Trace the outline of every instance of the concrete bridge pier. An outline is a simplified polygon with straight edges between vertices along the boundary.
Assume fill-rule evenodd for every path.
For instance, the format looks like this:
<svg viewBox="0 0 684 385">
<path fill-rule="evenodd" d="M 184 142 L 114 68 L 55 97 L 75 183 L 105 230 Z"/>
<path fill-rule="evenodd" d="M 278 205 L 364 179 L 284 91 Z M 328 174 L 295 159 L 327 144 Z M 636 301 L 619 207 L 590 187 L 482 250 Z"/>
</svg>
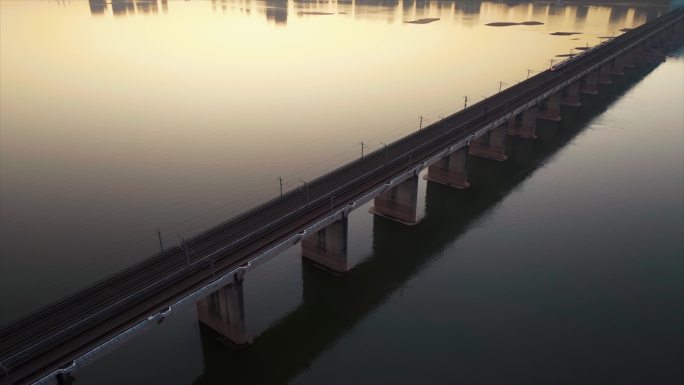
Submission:
<svg viewBox="0 0 684 385">
<path fill-rule="evenodd" d="M 660 34 L 654 37 L 654 46 L 657 47 L 662 47 L 667 45 L 667 39 L 665 34 L 663 33 Z"/>
<path fill-rule="evenodd" d="M 650 49 L 652 45 L 650 42 L 650 40 L 645 40 L 636 46 L 636 48 L 638 53 L 642 54 Z"/>
<path fill-rule="evenodd" d="M 71 372 L 67 372 L 65 373 L 58 373 L 56 377 L 57 383 L 59 385 L 70 385 L 75 383 L 75 379 Z"/>
<path fill-rule="evenodd" d="M 677 27 L 676 25 L 672 25 L 668 27 L 663 31 L 663 32 L 668 42 L 672 42 L 676 39 L 677 35 Z"/>
<path fill-rule="evenodd" d="M 678 41 L 678 40 L 682 38 L 684 34 L 684 31 L 680 32 L 677 31 L 676 26 L 673 26 L 667 30 L 667 37 L 666 39 L 669 47 L 672 48 L 677 45 Z"/>
<path fill-rule="evenodd" d="M 650 49 L 655 45 L 655 41 L 653 37 L 648 37 L 650 38 L 645 39 L 641 45 L 642 45 L 644 50 L 648 51 Z"/>
<path fill-rule="evenodd" d="M 572 107 L 581 107 L 580 97 L 580 93 L 581 85 L 580 81 L 576 81 L 571 84 L 563 89 L 560 104 Z"/>
<path fill-rule="evenodd" d="M 503 161 L 507 159 L 506 152 L 506 140 L 508 127 L 509 123 L 504 123 L 476 139 L 469 145 L 469 154 L 478 157 L 500 161 Z"/>
<path fill-rule="evenodd" d="M 592 71 L 582 78 L 581 83 L 581 93 L 588 95 L 598 95 L 597 77 L 598 77 L 597 71 Z"/>
<path fill-rule="evenodd" d="M 385 191 L 374 199 L 374 204 L 369 211 L 373 214 L 398 222 L 405 225 L 416 225 L 423 219 L 418 216 L 418 175 L 414 176 Z"/>
<path fill-rule="evenodd" d="M 537 112 L 538 108 L 535 106 L 524 111 L 516 116 L 508 122 L 507 134 L 513 136 L 518 136 L 525 139 L 536 139 L 536 120 L 538 117 Z"/>
<path fill-rule="evenodd" d="M 538 111 L 537 115 L 537 119 L 553 121 L 557 122 L 561 120 L 560 111 L 561 113 L 561 106 L 562 94 L 561 92 L 557 92 L 546 99 L 542 102 L 541 107 Z"/>
<path fill-rule="evenodd" d="M 625 74 L 624 71 L 624 56 L 617 56 L 613 61 L 612 70 L 611 75 L 616 76 L 622 76 Z"/>
<path fill-rule="evenodd" d="M 345 215 L 345 217 L 332 223 L 314 234 L 302 240 L 302 257 L 316 266 L 336 275 L 343 275 L 349 271 L 349 267 L 347 255 L 348 235 L 348 219 Z"/>
<path fill-rule="evenodd" d="M 653 52 L 652 49 L 652 45 L 647 41 L 637 46 L 636 51 L 636 55 L 635 59 L 636 63 L 642 66 L 647 65 L 654 62 Z"/>
<path fill-rule="evenodd" d="M 468 188 L 470 184 L 467 180 L 468 174 L 467 168 L 468 146 L 466 146 L 445 157 L 434 164 L 428 167 L 428 171 L 425 177 L 426 180 L 442 184 L 460 189 L 464 189 Z"/>
<path fill-rule="evenodd" d="M 635 51 L 636 50 L 632 49 L 622 55 L 622 59 L 623 67 L 624 68 L 630 69 L 635 67 L 635 61 L 634 59 L 635 55 Z"/>
<path fill-rule="evenodd" d="M 670 28 L 664 30 L 658 35 L 656 37 L 657 46 L 662 47 L 668 47 L 672 41 Z"/>
<path fill-rule="evenodd" d="M 642 56 L 645 49 L 643 43 L 636 46 L 629 51 L 632 55 L 632 60 L 635 64 L 639 63 L 639 60 L 641 56 Z"/>
<path fill-rule="evenodd" d="M 666 56 L 661 50 L 657 49 L 651 48 L 642 55 L 642 60 L 641 62 L 645 64 L 657 64 L 662 62 L 666 60 Z"/>
<path fill-rule="evenodd" d="M 676 44 L 678 42 L 684 39 L 684 23 L 680 22 L 680 23 L 671 26 L 670 33 L 670 40 Z"/>
<path fill-rule="evenodd" d="M 658 36 L 653 36 L 649 39 L 647 41 L 647 46 L 646 51 L 653 50 L 660 50 L 663 46 L 663 40 L 660 35 L 656 35 Z"/>
<path fill-rule="evenodd" d="M 598 71 L 598 77 L 597 82 L 600 84 L 608 85 L 612 84 L 611 78 L 612 68 L 611 63 L 607 62 L 600 67 Z"/>
<path fill-rule="evenodd" d="M 209 329 L 220 341 L 233 348 L 240 348 L 252 343 L 252 337 L 248 334 L 245 319 L 244 299 L 243 290 L 243 280 L 244 272 L 233 274 L 233 279 L 231 283 L 205 297 L 197 302 L 197 313 L 200 324 Z"/>
</svg>

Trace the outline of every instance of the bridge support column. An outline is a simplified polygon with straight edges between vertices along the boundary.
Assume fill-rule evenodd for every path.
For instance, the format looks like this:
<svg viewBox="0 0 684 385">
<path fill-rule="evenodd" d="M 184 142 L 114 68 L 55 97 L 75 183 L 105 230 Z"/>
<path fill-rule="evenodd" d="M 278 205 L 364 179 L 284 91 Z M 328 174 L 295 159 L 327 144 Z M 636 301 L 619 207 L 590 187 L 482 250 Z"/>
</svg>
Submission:
<svg viewBox="0 0 684 385">
<path fill-rule="evenodd" d="M 645 43 L 638 45 L 636 49 L 636 53 L 635 62 L 640 65 L 648 64 L 650 61 L 648 55 L 648 54 L 650 50 L 650 46 Z"/>
<path fill-rule="evenodd" d="M 348 217 L 338 220 L 318 231 L 314 234 L 302 240 L 302 257 L 318 267 L 337 275 L 346 274 L 349 270 L 347 254 L 348 236 Z"/>
<path fill-rule="evenodd" d="M 643 54 L 642 53 L 643 62 L 642 60 L 643 63 L 652 64 L 657 64 L 662 62 L 666 60 L 666 55 L 659 49 L 652 48 L 648 50 Z"/>
<path fill-rule="evenodd" d="M 516 116 L 508 122 L 507 134 L 513 136 L 518 136 L 525 139 L 535 139 L 538 137 L 535 135 L 536 125 L 536 119 L 538 118 L 537 111 L 537 107 L 533 107 L 524 111 Z"/>
<path fill-rule="evenodd" d="M 420 222 L 421 218 L 418 217 L 418 176 L 414 176 L 385 191 L 375 198 L 374 205 L 369 211 L 374 214 L 387 218 L 406 225 L 414 225 Z"/>
<path fill-rule="evenodd" d="M 598 78 L 597 82 L 600 84 L 608 85 L 612 84 L 611 78 L 611 74 L 612 70 L 610 62 L 604 64 L 599 68 L 598 73 Z"/>
<path fill-rule="evenodd" d="M 583 77 L 581 81 L 581 93 L 588 95 L 594 95 L 598 94 L 597 77 L 597 71 L 592 71 Z"/>
<path fill-rule="evenodd" d="M 245 319 L 243 288 L 243 273 L 235 273 L 233 277 L 233 282 L 214 292 L 197 302 L 197 308 L 198 318 L 201 324 L 206 327 L 217 336 L 220 341 L 225 343 L 230 346 L 239 348 L 247 345 L 252 342 L 251 337 L 247 331 Z"/>
<path fill-rule="evenodd" d="M 467 180 L 467 165 L 468 147 L 466 146 L 456 151 L 432 165 L 428 167 L 428 172 L 425 178 L 427 180 L 460 189 L 466 189 L 470 185 Z"/>
<path fill-rule="evenodd" d="M 677 33 L 675 28 L 672 28 L 669 32 L 668 30 L 668 35 L 667 39 L 669 47 L 672 48 L 676 47 L 678 41 L 681 37 L 681 35 Z"/>
<path fill-rule="evenodd" d="M 500 161 L 503 161 L 507 159 L 505 152 L 505 148 L 507 133 L 507 123 L 504 123 L 478 138 L 471 143 L 469 147 L 469 154 L 478 157 Z"/>
<path fill-rule="evenodd" d="M 537 119 L 556 121 L 556 122 L 562 120 L 560 115 L 562 94 L 561 92 L 557 92 L 549 97 L 543 101 L 540 109 L 537 114 Z"/>
<path fill-rule="evenodd" d="M 670 44 L 671 46 L 675 46 L 684 39 L 684 23 L 679 23 L 675 25 L 674 26 L 673 24 L 669 31 L 669 38 Z"/>
<path fill-rule="evenodd" d="M 650 49 L 654 46 L 654 40 L 652 37 L 645 40 L 644 41 L 643 46 L 646 51 Z"/>
<path fill-rule="evenodd" d="M 621 76 L 624 75 L 624 56 L 619 56 L 614 59 L 613 62 L 611 75 L 617 76 Z"/>
<path fill-rule="evenodd" d="M 627 52 L 622 56 L 623 68 L 633 68 L 635 67 L 634 62 L 635 51 L 632 49 Z"/>
<path fill-rule="evenodd" d="M 60 373 L 56 375 L 57 383 L 59 385 L 70 385 L 74 383 L 75 381 L 74 376 L 70 373 L 72 372 L 67 372 L 65 373 Z"/>
<path fill-rule="evenodd" d="M 574 107 L 581 107 L 580 97 L 580 93 L 581 83 L 577 81 L 564 88 L 562 92 L 561 103 L 563 105 Z"/>
</svg>

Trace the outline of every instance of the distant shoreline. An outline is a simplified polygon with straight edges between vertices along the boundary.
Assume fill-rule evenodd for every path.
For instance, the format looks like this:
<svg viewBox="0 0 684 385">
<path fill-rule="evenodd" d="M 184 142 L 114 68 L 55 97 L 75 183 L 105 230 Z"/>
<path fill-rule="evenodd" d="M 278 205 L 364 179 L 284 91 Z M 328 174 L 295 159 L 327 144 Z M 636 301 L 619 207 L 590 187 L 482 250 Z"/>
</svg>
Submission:
<svg viewBox="0 0 684 385">
<path fill-rule="evenodd" d="M 620 0 L 612 1 L 608 0 L 596 1 L 563 0 L 568 5 L 607 5 L 630 6 L 634 6 L 663 7 L 667 7 L 671 5 L 671 2 L 668 0 L 645 0 L 640 1 L 638 0 L 626 1 Z M 548 1 L 549 4 L 553 4 L 555 1 Z"/>
</svg>

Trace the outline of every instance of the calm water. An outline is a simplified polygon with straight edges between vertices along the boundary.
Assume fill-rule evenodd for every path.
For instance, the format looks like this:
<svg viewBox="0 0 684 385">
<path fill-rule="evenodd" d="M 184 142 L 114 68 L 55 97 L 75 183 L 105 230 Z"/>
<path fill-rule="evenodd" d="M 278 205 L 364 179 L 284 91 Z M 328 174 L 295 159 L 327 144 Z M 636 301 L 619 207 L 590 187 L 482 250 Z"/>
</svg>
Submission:
<svg viewBox="0 0 684 385">
<path fill-rule="evenodd" d="M 373 149 L 418 128 L 420 115 L 428 122 L 462 108 L 464 95 L 476 101 L 526 77 L 528 69 L 543 70 L 557 56 L 642 23 L 665 10 L 655 7 L 565 6 L 479 2 L 360 2 L 214 1 L 113 3 L 2 1 L 0 9 L 0 323 L 9 321 L 157 251 L 156 228 L 161 228 L 166 246 L 279 193 L 277 176 L 285 177 L 289 189 L 359 155 L 361 139 Z M 80 384 L 346 383 L 678 383 L 684 381 L 684 260 L 684 60 L 681 53 L 651 72 L 634 73 L 609 92 L 585 100 L 581 111 L 567 113 L 559 125 L 542 125 L 537 142 L 512 141 L 508 163 L 472 162 L 471 189 L 461 192 L 422 183 L 426 219 L 410 229 L 372 217 L 364 207 L 351 214 L 350 255 L 357 267 L 345 278 L 333 278 L 300 262 L 298 249 L 292 249 L 254 271 L 246 280 L 247 321 L 257 343 L 245 351 L 233 354 L 199 332 L 192 307 L 77 374 Z M 487 27 L 486 22 L 541 21 L 541 26 Z M 441 19 L 427 25 L 403 23 L 427 16 Z M 550 36 L 555 31 L 583 32 L 574 36 Z"/>
</svg>

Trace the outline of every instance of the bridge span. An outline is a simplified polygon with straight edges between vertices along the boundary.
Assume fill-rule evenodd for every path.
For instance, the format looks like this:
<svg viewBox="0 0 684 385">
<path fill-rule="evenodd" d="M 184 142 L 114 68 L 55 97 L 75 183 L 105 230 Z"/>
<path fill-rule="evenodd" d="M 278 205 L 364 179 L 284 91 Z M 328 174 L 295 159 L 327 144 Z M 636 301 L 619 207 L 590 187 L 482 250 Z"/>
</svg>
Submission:
<svg viewBox="0 0 684 385">
<path fill-rule="evenodd" d="M 584 52 L 501 92 L 363 157 L 189 239 L 178 247 L 164 251 L 0 329 L 0 384 L 69 382 L 72 373 L 142 331 L 159 323 L 178 308 L 196 303 L 199 322 L 228 343 L 239 346 L 252 343 L 245 324 L 242 284 L 246 272 L 282 251 L 300 242 L 303 258 L 332 273 L 342 275 L 349 270 L 347 255 L 347 217 L 351 211 L 373 200 L 372 213 L 407 225 L 418 224 L 418 173 L 427 168 L 426 180 L 462 189 L 468 187 L 468 157 L 475 156 L 500 161 L 506 161 L 506 140 L 510 135 L 534 140 L 537 119 L 561 120 L 561 105 L 578 107 L 581 102 L 580 94 L 597 94 L 599 84 L 610 85 L 612 77 L 622 75 L 633 66 L 661 62 L 667 49 L 684 37 L 684 8 L 678 8 L 654 20 Z"/>
</svg>

